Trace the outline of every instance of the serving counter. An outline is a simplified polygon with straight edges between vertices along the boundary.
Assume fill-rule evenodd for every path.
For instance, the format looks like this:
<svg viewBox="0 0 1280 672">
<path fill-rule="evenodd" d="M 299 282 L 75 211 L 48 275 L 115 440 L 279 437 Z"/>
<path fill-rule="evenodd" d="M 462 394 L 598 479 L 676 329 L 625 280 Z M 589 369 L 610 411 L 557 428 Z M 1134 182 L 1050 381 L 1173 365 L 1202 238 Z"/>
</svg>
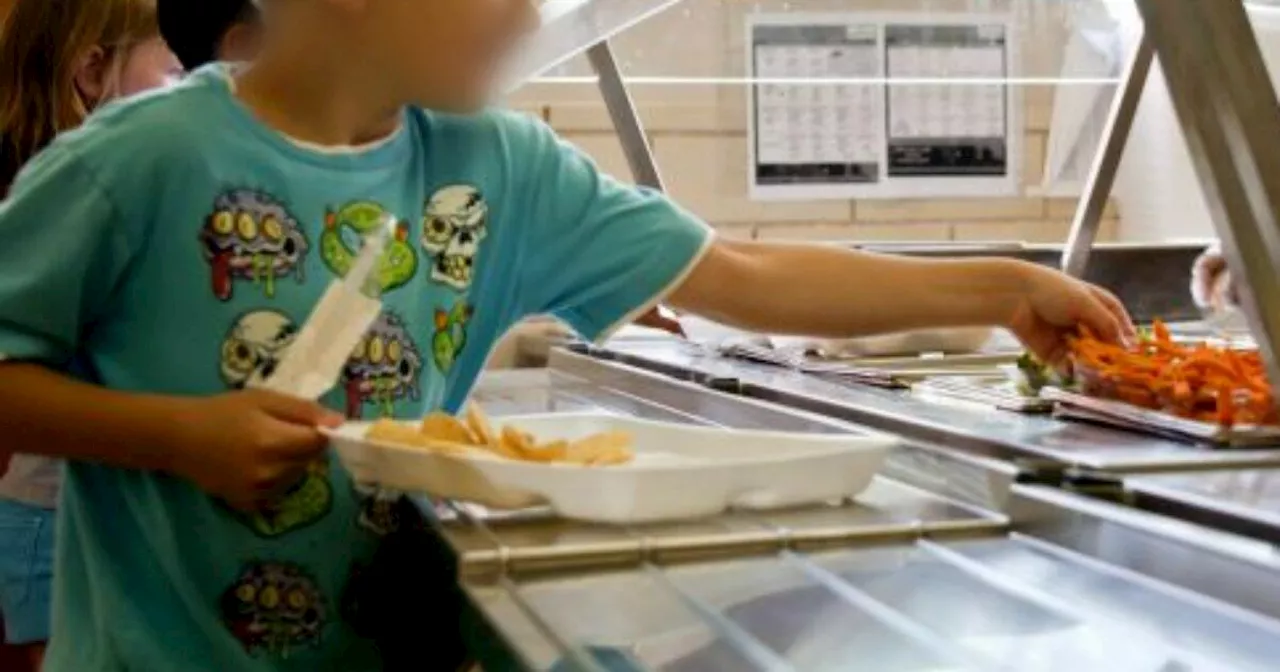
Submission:
<svg viewBox="0 0 1280 672">
<path fill-rule="evenodd" d="M 873 485 L 854 499 L 780 512 L 736 512 L 678 525 L 608 526 L 565 522 L 541 510 L 496 512 L 457 502 L 433 503 L 430 517 L 456 560 L 460 582 L 482 630 L 500 645 L 486 670 L 851 670 L 1116 670 L 1121 671 L 1274 670 L 1280 657 L 1280 500 L 1280 447 L 1220 450 L 1041 415 L 1024 415 L 924 392 L 871 387 L 725 357 L 712 350 L 666 338 L 619 339 L 604 347 L 549 347 L 544 369 L 487 374 L 475 396 L 494 415 L 599 409 L 646 418 L 716 426 L 826 433 L 880 430 L 900 440 Z M 1013 249 L 1009 254 L 1056 265 L 1114 289 L 1139 318 L 1196 319 L 1199 312 L 1185 301 L 1185 270 L 1203 246 L 1170 245 L 1151 250 L 1094 249 L 1104 211 L 1152 64 L 1159 63 L 1229 265 L 1243 282 L 1243 306 L 1272 374 L 1280 373 L 1280 217 L 1280 108 L 1241 3 L 1135 0 L 1146 29 L 1119 81 L 1066 246 L 1052 250 Z M 630 25 L 679 5 L 675 0 L 567 1 L 548 4 L 548 24 L 511 78 L 521 82 L 584 50 L 636 182 L 660 190 L 664 185 L 608 40 Z M 976 250 L 891 250 L 952 256 Z M 1029 3 L 1036 12 L 1055 3 Z"/>
<path fill-rule="evenodd" d="M 1159 437 L 1041 415 L 1019 414 L 980 404 L 949 400 L 910 390 L 892 390 L 830 380 L 766 365 L 724 357 L 697 345 L 667 339 L 618 341 L 601 348 L 574 347 L 614 366 L 640 368 L 708 387 L 898 434 L 940 452 L 997 461 L 1011 466 L 1022 480 L 1050 484 L 1273 542 L 1280 541 L 1280 503 L 1272 493 L 1280 492 L 1280 448 L 1215 449 Z M 893 473 L 911 473 L 915 467 L 909 460 L 894 460 L 889 467 Z M 927 486 L 945 492 L 953 485 L 939 477 Z"/>
<path fill-rule="evenodd" d="M 507 655 L 484 664 L 493 669 L 816 670 L 1267 670 L 1280 656 L 1280 561 L 1267 544 L 1030 482 L 1019 464 L 907 436 L 872 487 L 854 500 L 770 513 L 736 512 L 691 523 L 616 527 L 566 522 L 537 510 L 499 513 L 456 502 L 439 505 L 435 521 L 457 560 L 460 580 L 476 614 Z M 574 352 L 556 350 L 547 369 L 487 374 L 475 397 L 495 414 L 602 410 L 652 419 L 718 426 L 827 433 L 866 427 Z"/>
</svg>

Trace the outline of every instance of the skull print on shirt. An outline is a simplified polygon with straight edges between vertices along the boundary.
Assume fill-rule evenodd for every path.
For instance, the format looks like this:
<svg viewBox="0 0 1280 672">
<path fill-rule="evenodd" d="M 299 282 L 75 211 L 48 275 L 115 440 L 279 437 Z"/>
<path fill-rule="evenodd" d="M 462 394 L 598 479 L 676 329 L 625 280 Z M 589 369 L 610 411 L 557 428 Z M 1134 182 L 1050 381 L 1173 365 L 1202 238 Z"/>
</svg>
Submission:
<svg viewBox="0 0 1280 672">
<path fill-rule="evenodd" d="M 454 185 L 439 189 L 427 202 L 424 215 L 421 242 L 424 249 L 432 258 L 431 279 L 459 290 L 466 290 L 471 284 L 475 261 L 481 244 L 487 235 L 488 207 L 479 191 L 474 186 Z"/>
<path fill-rule="evenodd" d="M 297 335 L 297 327 L 288 316 L 273 310 L 259 310 L 242 315 L 231 328 L 224 340 L 221 352 L 220 371 L 223 381 L 232 389 L 242 389 L 260 384 L 272 375 L 284 354 Z"/>
</svg>

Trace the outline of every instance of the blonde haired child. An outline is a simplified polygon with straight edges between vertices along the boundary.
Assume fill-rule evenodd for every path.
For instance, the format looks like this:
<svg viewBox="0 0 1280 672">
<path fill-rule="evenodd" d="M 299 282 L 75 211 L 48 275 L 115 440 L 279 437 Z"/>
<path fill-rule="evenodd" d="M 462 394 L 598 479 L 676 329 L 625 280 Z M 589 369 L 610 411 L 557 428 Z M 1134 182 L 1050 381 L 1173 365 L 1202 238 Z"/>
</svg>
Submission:
<svg viewBox="0 0 1280 672">
<path fill-rule="evenodd" d="M 78 127 L 92 110 L 110 99 L 163 85 L 180 74 L 180 67 L 158 37 L 153 0 L 18 0 L 7 12 L 0 34 L 0 141 L 0 195 L 7 191 L 18 170 L 62 132 Z M 54 512 L 62 466 L 46 457 L 1 455 L 8 467 L 0 478 L 0 612 L 8 645 L 26 649 L 25 656 L 35 670 L 49 632 L 49 605 L 53 555 Z M 1 451 L 13 448 L 7 441 Z"/>
</svg>

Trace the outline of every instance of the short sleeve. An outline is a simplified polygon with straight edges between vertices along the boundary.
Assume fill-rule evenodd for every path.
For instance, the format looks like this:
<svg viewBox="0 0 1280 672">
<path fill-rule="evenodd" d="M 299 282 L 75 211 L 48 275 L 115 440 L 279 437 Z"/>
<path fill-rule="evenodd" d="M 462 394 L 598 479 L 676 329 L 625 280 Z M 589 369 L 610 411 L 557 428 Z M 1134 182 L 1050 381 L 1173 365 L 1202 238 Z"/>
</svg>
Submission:
<svg viewBox="0 0 1280 672">
<path fill-rule="evenodd" d="M 524 296 L 528 314 L 555 314 L 588 340 L 602 340 L 664 299 L 691 271 L 711 244 L 711 228 L 658 192 L 627 185 L 599 172 L 595 165 L 575 148 L 559 140 L 548 127 L 531 123 L 528 147 L 511 146 L 527 155 L 510 159 L 531 177 L 526 185 L 531 211 L 525 222 L 525 247 L 521 250 Z"/>
<path fill-rule="evenodd" d="M 101 315 L 128 262 L 129 253 L 113 207 L 90 173 L 64 152 L 54 149 L 39 156 L 20 173 L 6 201 L 0 202 L 0 358 L 62 365 L 73 356 L 86 329 Z"/>
</svg>

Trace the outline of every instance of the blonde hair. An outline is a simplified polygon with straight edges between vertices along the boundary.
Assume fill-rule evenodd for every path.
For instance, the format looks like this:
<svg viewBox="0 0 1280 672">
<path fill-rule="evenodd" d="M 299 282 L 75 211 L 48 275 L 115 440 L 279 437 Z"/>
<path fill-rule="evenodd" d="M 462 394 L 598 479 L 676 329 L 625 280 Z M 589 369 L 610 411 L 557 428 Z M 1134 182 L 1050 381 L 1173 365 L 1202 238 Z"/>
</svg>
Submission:
<svg viewBox="0 0 1280 672">
<path fill-rule="evenodd" d="M 88 50 L 98 47 L 104 50 L 109 74 L 108 89 L 114 89 L 127 56 L 133 47 L 158 35 L 155 0 L 17 0 L 0 27 L 0 193 L 6 190 L 21 166 L 46 146 L 59 133 L 80 125 L 99 101 L 86 99 L 75 83 L 76 72 Z"/>
</svg>

